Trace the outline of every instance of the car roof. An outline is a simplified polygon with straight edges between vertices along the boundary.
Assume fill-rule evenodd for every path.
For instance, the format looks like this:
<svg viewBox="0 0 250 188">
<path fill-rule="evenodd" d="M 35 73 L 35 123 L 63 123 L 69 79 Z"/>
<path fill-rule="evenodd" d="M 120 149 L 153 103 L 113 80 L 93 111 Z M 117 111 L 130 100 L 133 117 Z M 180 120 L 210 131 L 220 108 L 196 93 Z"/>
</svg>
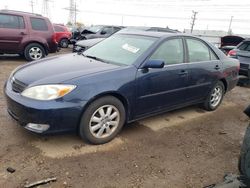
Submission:
<svg viewBox="0 0 250 188">
<path fill-rule="evenodd" d="M 0 13 L 4 13 L 13 14 L 20 16 L 26 15 L 27 16 L 32 16 L 45 18 L 47 18 L 42 16 L 42 15 L 34 13 L 26 12 L 22 11 L 10 10 L 2 9 L 4 10 L 0 10 Z"/>
<path fill-rule="evenodd" d="M 181 33 L 173 33 L 153 31 L 147 31 L 135 30 L 125 29 L 127 28 L 123 29 L 116 34 L 120 34 L 135 35 L 144 36 L 160 38 L 165 38 L 173 36 L 190 36 L 192 35 L 188 35 Z M 197 38 L 199 37 L 195 37 L 193 36 L 191 37 Z"/>
</svg>

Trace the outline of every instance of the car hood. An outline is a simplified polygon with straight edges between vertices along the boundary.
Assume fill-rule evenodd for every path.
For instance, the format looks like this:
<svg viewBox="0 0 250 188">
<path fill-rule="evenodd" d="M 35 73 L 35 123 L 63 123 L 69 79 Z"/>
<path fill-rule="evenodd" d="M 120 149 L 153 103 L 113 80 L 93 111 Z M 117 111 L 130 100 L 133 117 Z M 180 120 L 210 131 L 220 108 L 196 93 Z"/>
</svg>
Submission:
<svg viewBox="0 0 250 188">
<path fill-rule="evenodd" d="M 90 47 L 102 41 L 103 40 L 105 39 L 103 38 L 95 38 L 97 39 L 93 39 L 81 40 L 76 43 L 77 46 L 86 47 Z"/>
<path fill-rule="evenodd" d="M 85 76 L 87 75 L 94 74 L 119 68 L 120 66 L 104 63 L 93 59 L 87 58 L 81 55 L 73 54 L 56 56 L 50 58 L 46 58 L 32 63 L 27 64 L 18 68 L 13 75 L 15 79 L 27 85 L 51 84 L 60 83 L 79 77 Z"/>
</svg>

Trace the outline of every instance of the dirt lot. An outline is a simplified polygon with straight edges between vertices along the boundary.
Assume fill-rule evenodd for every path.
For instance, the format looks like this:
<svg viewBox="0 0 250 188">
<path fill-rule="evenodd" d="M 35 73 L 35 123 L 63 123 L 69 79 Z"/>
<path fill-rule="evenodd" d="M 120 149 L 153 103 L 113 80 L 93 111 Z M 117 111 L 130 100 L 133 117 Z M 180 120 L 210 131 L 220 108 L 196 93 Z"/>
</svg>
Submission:
<svg viewBox="0 0 250 188">
<path fill-rule="evenodd" d="M 118 137 L 110 143 L 100 146 L 87 145 L 75 135 L 66 135 L 43 137 L 31 134 L 20 127 L 8 116 L 2 89 L 5 81 L 12 70 L 19 65 L 26 62 L 18 57 L 0 57 L 0 174 L 0 187 L 22 187 L 28 183 L 50 177 L 56 177 L 57 181 L 41 187 L 98 187 L 105 188 L 128 187 L 168 187 L 172 188 L 193 187 L 197 188 L 220 181 L 226 172 L 238 173 L 237 164 L 241 141 L 246 127 L 248 123 L 248 119 L 242 112 L 249 103 L 250 99 L 249 87 L 238 87 L 227 94 L 221 107 L 215 112 L 206 112 L 196 106 L 190 107 L 143 120 L 126 126 Z M 12 174 L 6 171 L 7 167 L 13 167 L 16 171 Z M 65 49 L 60 53 L 66 53 Z"/>
</svg>

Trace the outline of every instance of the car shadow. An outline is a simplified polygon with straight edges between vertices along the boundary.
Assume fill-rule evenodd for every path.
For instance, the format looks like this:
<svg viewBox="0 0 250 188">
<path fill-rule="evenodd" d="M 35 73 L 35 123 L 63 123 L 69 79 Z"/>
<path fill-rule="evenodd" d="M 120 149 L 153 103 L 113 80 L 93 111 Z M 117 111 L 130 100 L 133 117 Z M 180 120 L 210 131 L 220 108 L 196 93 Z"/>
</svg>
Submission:
<svg viewBox="0 0 250 188">
<path fill-rule="evenodd" d="M 5 55 L 0 55 L 0 63 L 10 63 L 11 60 L 11 63 L 24 63 L 28 62 L 24 59 L 25 58 L 18 55 L 12 54 L 9 54 Z"/>
</svg>

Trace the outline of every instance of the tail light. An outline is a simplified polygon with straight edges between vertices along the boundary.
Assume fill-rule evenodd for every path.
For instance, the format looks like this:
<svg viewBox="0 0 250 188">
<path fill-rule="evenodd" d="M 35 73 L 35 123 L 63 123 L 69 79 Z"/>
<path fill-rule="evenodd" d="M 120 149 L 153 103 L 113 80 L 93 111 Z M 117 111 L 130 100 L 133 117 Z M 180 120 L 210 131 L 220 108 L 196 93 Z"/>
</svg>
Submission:
<svg viewBox="0 0 250 188">
<path fill-rule="evenodd" d="M 228 52 L 228 56 L 236 56 L 236 51 L 235 50 L 231 50 Z"/>
<path fill-rule="evenodd" d="M 57 43 L 58 43 L 56 39 L 56 34 L 55 32 L 52 36 L 52 42 Z"/>
</svg>

